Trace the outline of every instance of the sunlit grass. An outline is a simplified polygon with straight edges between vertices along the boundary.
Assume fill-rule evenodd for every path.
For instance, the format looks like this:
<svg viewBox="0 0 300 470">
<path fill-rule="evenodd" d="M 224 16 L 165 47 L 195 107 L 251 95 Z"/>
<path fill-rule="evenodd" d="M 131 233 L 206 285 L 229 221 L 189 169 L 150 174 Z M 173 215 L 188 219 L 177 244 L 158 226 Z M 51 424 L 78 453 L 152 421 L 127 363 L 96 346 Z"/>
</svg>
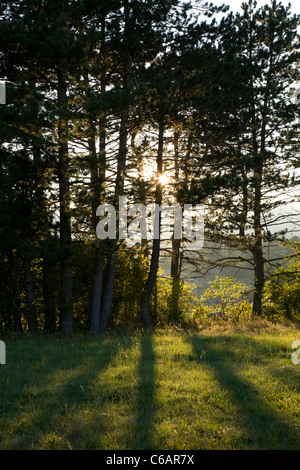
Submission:
<svg viewBox="0 0 300 470">
<path fill-rule="evenodd" d="M 198 333 L 172 329 L 93 338 L 89 337 L 59 338 L 57 337 L 6 339 L 7 363 L 0 366 L 0 449 L 182 449 L 300 449 L 300 367 L 291 362 L 291 345 L 300 335 L 300 330 L 292 326 L 259 326 L 211 328 Z"/>
</svg>

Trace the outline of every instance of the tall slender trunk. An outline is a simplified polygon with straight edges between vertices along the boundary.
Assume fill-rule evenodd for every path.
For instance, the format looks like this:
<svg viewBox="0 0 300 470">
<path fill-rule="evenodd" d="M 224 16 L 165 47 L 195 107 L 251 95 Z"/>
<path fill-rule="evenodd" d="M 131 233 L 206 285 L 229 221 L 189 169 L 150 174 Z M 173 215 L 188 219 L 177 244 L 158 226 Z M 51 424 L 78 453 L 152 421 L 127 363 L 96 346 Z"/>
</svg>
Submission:
<svg viewBox="0 0 300 470">
<path fill-rule="evenodd" d="M 12 310 L 13 318 L 14 329 L 15 333 L 22 333 L 23 329 L 22 324 L 20 306 L 20 295 L 17 278 L 16 269 L 12 269 L 11 276 L 9 280 L 9 286 L 8 286 L 10 298 L 10 302 Z M 10 266 L 14 266 L 14 256 L 11 250 L 8 255 Z"/>
<path fill-rule="evenodd" d="M 159 211 L 155 214 L 158 218 L 158 237 L 153 239 L 153 243 L 151 260 L 149 273 L 144 290 L 141 302 L 141 316 L 142 324 L 146 327 L 150 327 L 152 323 L 150 316 L 150 302 L 151 296 L 156 280 L 157 272 L 159 264 L 160 245 L 161 211 Z M 162 201 L 162 186 L 159 181 L 159 177 L 162 173 L 163 157 L 163 150 L 164 128 L 165 126 L 163 117 L 159 124 L 158 152 L 157 155 L 157 177 L 158 181 L 156 187 L 156 196 L 155 201 L 156 205 L 161 205 Z"/>
<path fill-rule="evenodd" d="M 101 307 L 100 330 L 101 332 L 105 332 L 108 326 L 110 318 L 112 305 L 114 286 L 116 270 L 117 256 L 116 250 L 111 255 L 108 261 L 107 265 L 105 281 L 105 289 L 103 295 L 103 301 Z"/>
<path fill-rule="evenodd" d="M 180 252 L 181 240 L 179 239 L 174 239 L 174 236 L 172 239 L 172 244 L 171 265 L 171 276 L 172 280 L 178 280 L 180 276 Z"/>
<path fill-rule="evenodd" d="M 119 139 L 119 147 L 117 169 L 115 189 L 115 204 L 117 215 L 117 228 L 119 223 L 118 198 L 124 193 L 124 184 L 126 167 L 127 147 L 129 116 L 129 105 L 127 104 L 125 109 L 121 116 Z M 115 245 L 110 254 L 107 267 L 105 284 L 101 309 L 100 329 L 102 332 L 106 331 L 111 314 L 113 295 L 116 272 L 117 258 L 117 246 Z M 124 91 L 130 87 L 132 79 L 131 75 L 132 71 L 132 61 L 130 56 L 127 52 L 124 67 Z"/>
<path fill-rule="evenodd" d="M 262 187 L 264 164 L 266 156 L 266 139 L 268 115 L 268 107 L 270 96 L 270 84 L 272 80 L 274 56 L 273 52 L 274 36 L 272 33 L 270 46 L 271 52 L 269 66 L 269 70 L 267 75 L 262 114 L 261 134 L 260 143 L 260 153 L 257 159 L 255 167 L 255 174 L 257 183 L 255 188 L 254 201 L 254 225 L 255 241 L 254 250 L 255 280 L 255 285 L 252 315 L 260 316 L 262 313 L 262 300 L 265 281 L 264 268 L 264 262 L 262 236 L 262 226 L 261 222 L 262 210 Z"/>
<path fill-rule="evenodd" d="M 253 204 L 254 218 L 253 226 L 254 232 L 254 244 L 252 248 L 252 252 L 254 264 L 254 290 L 252 312 L 253 315 L 257 316 L 261 315 L 262 295 L 264 284 L 264 263 L 263 254 L 262 237 L 261 214 L 261 195 L 262 175 L 263 167 L 262 154 L 259 153 L 256 132 L 254 129 L 253 136 L 254 166 L 254 171 L 255 183 Z"/>
<path fill-rule="evenodd" d="M 261 221 L 262 213 L 262 192 L 263 174 L 266 145 L 266 132 L 267 112 L 267 108 L 269 96 L 269 92 L 267 91 L 264 98 L 260 142 L 259 146 L 255 127 L 253 132 L 254 166 L 255 187 L 254 192 L 254 206 L 253 210 L 254 214 L 254 222 L 253 226 L 254 230 L 254 240 L 255 238 L 253 249 L 254 273 L 254 291 L 252 313 L 255 316 L 260 316 L 262 313 L 262 299 L 265 280 L 264 269 L 263 242 L 262 225 Z"/>
<path fill-rule="evenodd" d="M 173 237 L 172 238 L 171 268 L 171 280 L 172 284 L 169 320 L 171 322 L 177 321 L 179 316 L 179 291 L 180 285 L 179 281 L 180 277 L 180 254 L 181 240 Z M 175 129 L 174 136 L 174 178 L 175 184 L 178 182 L 179 178 L 179 132 Z"/>
<path fill-rule="evenodd" d="M 15 333 L 22 333 L 23 331 L 21 316 L 20 309 L 19 294 L 16 289 L 12 288 L 10 293 L 11 297 L 11 302 L 13 314 L 13 318 L 14 328 Z"/>
<path fill-rule="evenodd" d="M 254 193 L 254 234 L 255 240 L 253 250 L 253 255 L 255 280 L 252 313 L 256 316 L 260 316 L 262 312 L 262 299 L 265 280 L 264 271 L 264 258 L 263 253 L 262 230 L 261 218 L 262 214 L 262 184 L 265 150 L 266 120 L 266 116 L 264 113 L 261 133 L 260 152 L 255 155 L 255 163 L 254 174 L 256 183 Z M 265 101 L 265 109 L 267 102 L 267 95 Z"/>
<path fill-rule="evenodd" d="M 244 166 L 242 169 L 242 179 L 243 177 L 242 184 L 242 211 L 240 215 L 240 219 L 239 236 L 241 237 L 245 237 L 245 230 L 247 221 L 248 211 L 248 204 L 249 204 L 248 200 L 249 198 L 248 193 L 248 189 L 247 172 Z"/>
<path fill-rule="evenodd" d="M 30 264 L 27 260 L 24 260 L 24 271 L 25 275 L 26 293 L 27 303 L 26 316 L 28 327 L 30 333 L 37 333 L 38 329 L 38 324 L 37 319 L 34 302 L 34 282 Z"/>
<path fill-rule="evenodd" d="M 102 290 L 103 262 L 103 258 L 99 249 L 99 243 L 97 243 L 95 253 L 94 276 L 93 292 L 91 309 L 90 324 L 90 333 L 98 333 L 100 325 L 100 314 Z M 97 219 L 96 214 L 96 210 L 100 202 L 99 172 L 94 129 L 93 130 L 94 122 L 90 121 L 90 133 L 88 141 L 89 149 L 90 166 L 91 174 L 91 183 L 92 205 L 92 222 L 93 230 L 96 231 Z"/>
<path fill-rule="evenodd" d="M 36 197 L 39 202 L 39 218 L 41 225 L 41 230 L 43 234 L 43 242 L 40 246 L 42 259 L 42 283 L 43 297 L 44 319 L 44 327 L 46 332 L 53 333 L 56 329 L 56 318 L 55 297 L 54 292 L 56 283 L 55 272 L 55 266 L 57 258 L 56 254 L 57 246 L 55 242 L 51 239 L 51 229 L 48 211 L 47 194 L 46 195 L 47 185 L 47 174 L 45 171 L 45 166 L 43 163 L 40 144 L 34 137 L 32 142 L 33 150 L 33 156 L 36 167 L 36 179 L 35 183 L 36 193 Z M 37 131 L 38 136 L 41 137 L 38 129 Z M 36 88 L 36 82 L 34 79 L 34 85 Z M 38 113 L 35 117 L 38 118 Z"/>
<path fill-rule="evenodd" d="M 254 79 L 252 75 L 250 80 L 251 94 L 252 127 L 252 138 L 253 160 L 254 161 L 253 170 L 255 180 L 255 184 L 253 200 L 254 222 L 253 220 L 254 242 L 252 249 L 252 253 L 254 265 L 254 290 L 252 312 L 253 315 L 260 315 L 261 313 L 262 294 L 264 281 L 264 269 L 262 245 L 261 216 L 261 196 L 262 174 L 263 165 L 262 156 L 259 151 L 258 136 L 258 119 L 255 98 Z M 251 27 L 250 33 L 249 52 L 249 61 L 251 65 L 253 62 L 253 32 Z"/>
<path fill-rule="evenodd" d="M 262 302 L 262 298 L 264 283 L 264 263 L 262 241 L 261 214 L 261 183 L 260 177 L 255 189 L 254 200 L 254 231 L 255 241 L 253 249 L 254 270 L 255 278 L 254 292 L 252 313 L 257 316 L 261 315 Z"/>
<path fill-rule="evenodd" d="M 101 243 L 100 240 L 97 244 L 95 252 L 94 277 L 90 324 L 90 332 L 94 334 L 99 332 L 100 326 L 100 317 L 102 297 L 103 278 L 104 258 L 101 248 Z M 91 170 L 91 183 L 95 196 L 95 204 L 92 204 L 93 216 L 93 227 L 96 232 L 97 219 L 96 216 L 96 208 L 101 201 L 105 179 L 105 159 L 106 145 L 105 128 L 106 122 L 105 117 L 100 120 L 100 164 L 99 164 L 94 146 L 89 148 L 92 149 L 97 161 L 97 168 L 95 178 L 93 176 Z M 105 84 L 101 86 L 103 94 L 105 91 Z"/>
<path fill-rule="evenodd" d="M 180 252 L 181 240 L 173 237 L 172 240 L 172 246 L 171 269 L 171 276 L 173 280 L 177 280 L 179 277 L 179 264 Z M 174 179 L 176 185 L 179 180 L 179 132 L 176 130 L 174 134 Z"/>
<path fill-rule="evenodd" d="M 180 314 L 179 300 L 180 298 L 180 250 L 181 240 L 172 238 L 172 243 L 171 266 L 171 299 L 169 313 L 169 322 L 175 322 L 175 323 L 179 320 Z"/>
<path fill-rule="evenodd" d="M 96 231 L 97 219 L 96 214 L 96 210 L 98 206 L 102 201 L 106 176 L 106 115 L 104 112 L 99 119 L 99 132 L 100 136 L 99 153 L 99 160 L 96 152 L 95 133 L 93 129 L 95 125 L 95 119 L 90 121 L 89 151 L 91 162 L 91 181 L 92 203 L 92 218 L 93 230 Z M 100 328 L 100 320 L 102 297 L 103 284 L 104 258 L 102 251 L 102 245 L 99 240 L 96 245 L 95 254 L 93 289 L 90 320 L 90 332 L 94 334 L 98 333 Z M 102 37 L 100 54 L 104 57 L 106 49 L 106 40 L 105 36 L 106 26 L 106 18 L 102 15 L 101 22 L 101 27 Z M 106 91 L 106 77 L 104 72 L 101 77 L 101 94 L 104 95 Z"/>
<path fill-rule="evenodd" d="M 91 309 L 90 326 L 90 333 L 95 334 L 99 332 L 100 324 L 100 320 L 101 302 L 102 296 L 103 274 L 103 257 L 101 253 L 96 248 L 96 254 L 94 268 L 94 275 L 93 292 Z"/>
<path fill-rule="evenodd" d="M 103 294 L 103 299 L 101 309 L 100 331 L 104 332 L 107 328 L 111 313 L 113 295 L 117 261 L 117 248 L 115 245 L 110 254 L 108 261 L 105 284 L 105 288 Z M 123 194 L 126 164 L 127 142 L 129 114 L 127 110 L 121 117 L 121 121 L 119 143 L 119 150 L 116 181 L 115 198 L 115 204 L 117 215 L 117 228 L 118 226 L 119 217 L 118 212 L 118 197 Z"/>
<path fill-rule="evenodd" d="M 51 257 L 51 253 L 46 250 L 44 251 L 42 268 L 43 278 L 42 286 L 43 288 L 43 294 L 45 323 L 44 328 L 47 333 L 51 333 L 55 332 L 56 328 L 56 310 L 54 298 L 54 291 L 53 286 L 55 285 L 55 281 L 54 264 Z"/>
<path fill-rule="evenodd" d="M 255 191 L 254 189 L 254 232 L 255 240 L 253 250 L 253 255 L 255 279 L 255 285 L 252 311 L 253 315 L 258 316 L 262 315 L 262 299 L 265 280 L 264 269 L 263 243 L 262 236 L 262 226 L 261 222 L 262 212 L 262 190 L 264 163 L 266 155 L 266 134 L 268 118 L 268 108 L 271 90 L 272 75 L 275 72 L 273 67 L 276 54 L 273 49 L 274 43 L 274 32 L 271 31 L 270 42 L 270 52 L 269 67 L 264 88 L 264 93 L 261 120 L 261 129 L 260 144 L 259 146 L 256 131 L 256 112 L 255 107 L 253 82 L 252 81 L 253 99 L 253 121 L 254 163 Z M 252 63 L 252 40 L 250 43 L 250 59 Z"/>
<path fill-rule="evenodd" d="M 72 267 L 71 225 L 70 206 L 70 191 L 69 168 L 68 130 L 68 124 L 66 115 L 67 99 L 67 87 L 64 79 L 59 72 L 58 77 L 58 99 L 59 119 L 58 128 L 59 150 L 59 163 L 58 167 L 59 185 L 60 221 L 60 238 L 61 258 L 60 262 L 61 272 L 61 304 L 60 331 L 65 334 L 70 334 L 73 330 L 73 290 Z"/>
</svg>

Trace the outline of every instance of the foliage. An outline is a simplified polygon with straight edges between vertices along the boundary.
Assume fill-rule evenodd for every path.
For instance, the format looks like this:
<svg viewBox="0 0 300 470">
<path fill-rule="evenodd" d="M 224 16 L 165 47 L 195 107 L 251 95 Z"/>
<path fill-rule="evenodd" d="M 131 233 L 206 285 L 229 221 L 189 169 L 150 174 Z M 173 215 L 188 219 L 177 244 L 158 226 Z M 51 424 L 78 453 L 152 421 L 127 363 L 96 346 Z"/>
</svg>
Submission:
<svg viewBox="0 0 300 470">
<path fill-rule="evenodd" d="M 213 241 L 225 240 L 239 249 L 252 253 L 251 264 L 256 281 L 255 296 L 259 291 L 256 312 L 260 312 L 261 292 L 264 283 L 265 241 L 271 237 L 262 219 L 280 203 L 280 194 L 299 182 L 291 173 L 299 147 L 298 105 L 291 100 L 299 76 L 299 42 L 297 33 L 300 17 L 291 15 L 291 8 L 276 2 L 260 8 L 251 0 L 242 7 L 243 13 L 225 15 L 222 20 L 207 21 L 207 17 L 227 9 L 207 5 L 198 9 L 197 3 L 174 0 L 131 0 L 63 2 L 28 0 L 18 1 L 2 0 L 0 8 L 0 78 L 6 82 L 7 104 L 0 107 L 0 329 L 18 332 L 100 332 L 111 326 L 138 325 L 150 304 L 152 325 L 185 325 L 205 319 L 236 319 L 249 317 L 249 304 L 239 283 L 217 279 L 198 304 L 191 287 L 180 278 L 182 266 L 187 258 L 184 246 L 172 241 L 171 278 L 156 273 L 161 253 L 159 243 L 152 244 L 152 256 L 141 247 L 128 250 L 114 240 L 108 242 L 96 239 L 97 207 L 104 202 L 116 205 L 118 195 L 128 195 L 132 202 L 150 204 L 154 202 L 201 203 L 214 209 L 207 214 L 206 235 Z M 283 273 L 275 273 L 266 291 L 272 304 L 278 296 L 288 317 L 298 317 L 297 282 L 283 282 Z M 162 171 L 168 175 L 170 183 L 163 188 L 157 182 Z M 262 196 L 278 192 L 278 201 Z M 143 309 L 143 290 L 147 309 Z M 205 259 L 199 256 L 198 267 Z"/>
<path fill-rule="evenodd" d="M 138 256 L 135 250 L 131 251 L 122 248 L 119 253 L 116 280 L 113 301 L 113 315 L 109 326 L 129 326 L 138 325 L 140 321 L 139 315 L 141 295 L 142 290 L 147 274 L 148 258 L 143 255 Z"/>
<path fill-rule="evenodd" d="M 194 313 L 198 303 L 198 300 L 194 293 L 194 285 L 188 283 L 183 280 L 174 281 L 170 276 L 163 275 L 162 269 L 160 271 L 157 280 L 156 288 L 153 297 L 152 304 L 152 308 L 155 312 L 155 318 L 157 326 L 165 326 L 169 323 L 173 323 L 179 326 L 191 326 L 193 323 Z"/>
<path fill-rule="evenodd" d="M 300 242 L 291 244 L 291 248 L 294 248 L 294 253 L 287 259 L 288 263 L 287 267 L 283 266 L 278 268 L 272 272 L 266 283 L 265 288 L 263 302 L 264 314 L 269 319 L 273 321 L 278 321 L 286 319 L 291 321 L 300 319 Z"/>
<path fill-rule="evenodd" d="M 122 250 L 118 259 L 118 268 L 113 303 L 113 315 L 110 323 L 110 327 L 139 326 L 140 322 L 140 305 L 143 286 L 147 277 L 149 260 L 145 255 L 138 256 L 126 250 Z M 198 303 L 198 299 L 193 292 L 194 286 L 180 280 L 174 283 L 173 279 L 169 276 L 165 275 L 161 267 L 156 280 L 156 284 L 151 297 L 151 302 L 150 306 L 153 325 L 160 327 L 165 326 L 170 323 L 174 323 L 179 326 L 192 325 L 194 313 Z"/>
<path fill-rule="evenodd" d="M 247 296 L 249 292 L 249 287 L 243 283 L 232 277 L 226 277 L 216 276 L 215 280 L 209 283 L 210 285 L 203 293 L 200 297 L 200 305 L 197 312 L 200 321 L 217 320 L 235 321 L 242 320 L 249 320 L 251 317 L 251 304 Z"/>
</svg>

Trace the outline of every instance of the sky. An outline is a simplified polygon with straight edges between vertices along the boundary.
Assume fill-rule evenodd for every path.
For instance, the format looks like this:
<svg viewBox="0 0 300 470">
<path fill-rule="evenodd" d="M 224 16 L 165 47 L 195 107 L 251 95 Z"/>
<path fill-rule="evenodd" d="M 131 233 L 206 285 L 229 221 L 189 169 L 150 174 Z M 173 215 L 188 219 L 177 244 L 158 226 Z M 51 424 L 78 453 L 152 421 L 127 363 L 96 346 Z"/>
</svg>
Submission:
<svg viewBox="0 0 300 470">
<path fill-rule="evenodd" d="M 210 0 L 214 5 L 218 6 L 224 4 L 229 5 L 231 10 L 235 12 L 240 11 L 240 5 L 246 0 Z M 291 9 L 292 13 L 300 14 L 300 1 L 298 0 L 281 0 L 281 3 L 286 6 L 290 3 L 292 8 Z M 270 4 L 270 0 L 257 0 L 258 7 L 266 4 Z"/>
</svg>

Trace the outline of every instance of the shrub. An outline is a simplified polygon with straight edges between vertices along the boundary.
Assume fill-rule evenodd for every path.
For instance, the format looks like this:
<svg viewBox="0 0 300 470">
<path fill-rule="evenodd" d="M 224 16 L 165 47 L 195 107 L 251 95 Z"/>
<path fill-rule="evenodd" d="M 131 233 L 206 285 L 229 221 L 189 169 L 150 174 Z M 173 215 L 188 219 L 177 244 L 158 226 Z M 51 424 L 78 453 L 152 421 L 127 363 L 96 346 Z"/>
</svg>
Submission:
<svg viewBox="0 0 300 470">
<path fill-rule="evenodd" d="M 294 253 L 286 259 L 289 263 L 287 267 L 280 267 L 273 271 L 270 276 L 265 285 L 263 304 L 263 310 L 266 317 L 272 321 L 279 321 L 285 319 L 292 321 L 292 320 L 300 320 L 300 245 L 298 241 L 290 246 L 294 249 Z"/>
<path fill-rule="evenodd" d="M 252 306 L 248 298 L 249 287 L 232 277 L 225 277 L 217 276 L 214 281 L 210 282 L 210 286 L 206 289 L 200 297 L 200 304 L 197 310 L 197 314 L 201 322 L 205 322 L 215 320 L 224 320 L 229 321 L 248 320 L 251 318 Z"/>
<path fill-rule="evenodd" d="M 182 326 L 192 325 L 191 324 L 194 320 L 194 313 L 197 307 L 198 300 L 194 293 L 194 285 L 188 283 L 183 280 L 174 280 L 169 276 L 164 276 L 160 269 L 157 281 L 156 292 L 154 292 L 152 303 L 152 310 L 154 311 L 155 323 L 161 326 L 168 324 L 176 324 Z"/>
</svg>

